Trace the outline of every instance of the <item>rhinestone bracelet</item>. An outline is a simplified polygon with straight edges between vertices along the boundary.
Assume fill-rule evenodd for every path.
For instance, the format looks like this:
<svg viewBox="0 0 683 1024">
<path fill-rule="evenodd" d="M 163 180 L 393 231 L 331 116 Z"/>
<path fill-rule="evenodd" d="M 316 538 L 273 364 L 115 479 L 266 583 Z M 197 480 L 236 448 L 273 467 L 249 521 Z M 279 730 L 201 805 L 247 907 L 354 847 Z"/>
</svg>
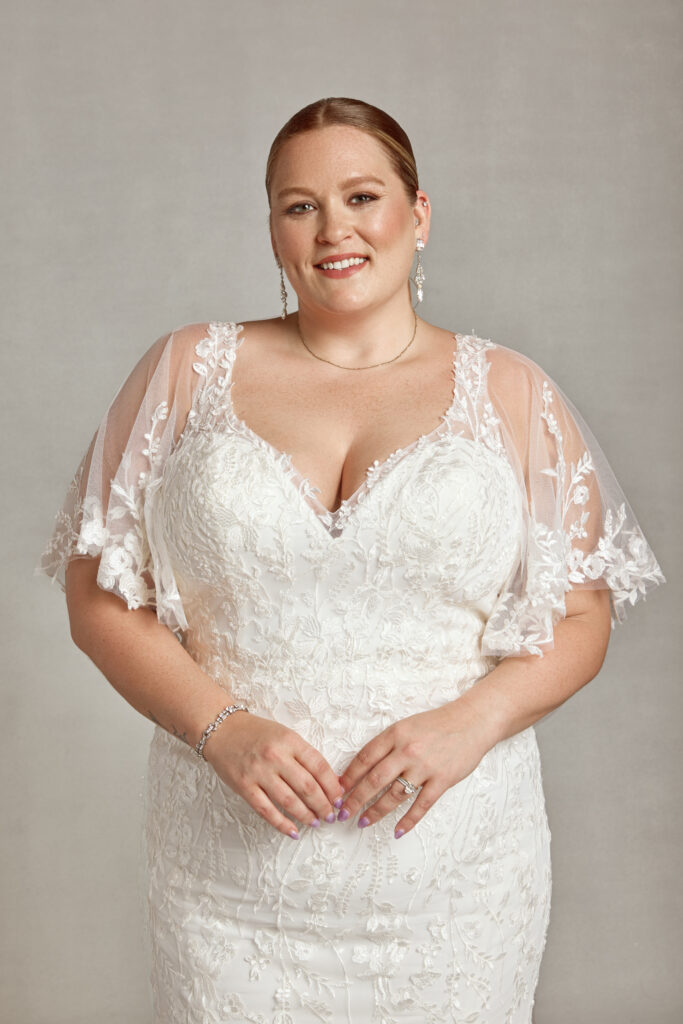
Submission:
<svg viewBox="0 0 683 1024">
<path fill-rule="evenodd" d="M 207 740 L 213 731 L 215 731 L 224 720 L 236 711 L 244 711 L 249 712 L 248 706 L 241 704 L 234 704 L 227 707 L 217 716 L 215 720 L 208 725 L 203 732 L 201 737 L 194 749 L 198 756 L 205 760 L 203 750 Z"/>
</svg>

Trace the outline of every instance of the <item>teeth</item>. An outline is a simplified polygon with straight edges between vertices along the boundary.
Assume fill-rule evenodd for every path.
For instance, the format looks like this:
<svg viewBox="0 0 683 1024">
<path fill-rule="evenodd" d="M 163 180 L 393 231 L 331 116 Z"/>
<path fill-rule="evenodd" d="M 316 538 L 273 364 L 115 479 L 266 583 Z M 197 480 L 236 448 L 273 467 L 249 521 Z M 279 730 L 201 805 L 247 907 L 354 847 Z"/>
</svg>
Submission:
<svg viewBox="0 0 683 1024">
<path fill-rule="evenodd" d="M 345 269 L 351 266 L 359 265 L 367 261 L 367 258 L 357 258 L 352 258 L 346 259 L 339 261 L 319 263 L 320 269 L 329 270 L 333 269 L 336 270 Z"/>
</svg>

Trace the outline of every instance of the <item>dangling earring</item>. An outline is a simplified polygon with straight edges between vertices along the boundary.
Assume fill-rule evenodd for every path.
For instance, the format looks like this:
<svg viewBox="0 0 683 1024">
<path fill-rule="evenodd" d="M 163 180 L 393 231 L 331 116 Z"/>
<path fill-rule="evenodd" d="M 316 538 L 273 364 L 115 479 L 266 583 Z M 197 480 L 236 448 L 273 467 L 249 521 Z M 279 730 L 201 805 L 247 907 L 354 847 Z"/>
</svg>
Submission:
<svg viewBox="0 0 683 1024">
<path fill-rule="evenodd" d="M 282 303 L 282 308 L 281 319 L 285 319 L 287 315 L 287 293 L 285 284 L 283 268 L 282 264 L 278 260 L 278 264 L 280 275 L 280 295 Z"/>
<path fill-rule="evenodd" d="M 415 274 L 413 281 L 417 290 L 417 302 L 422 303 L 424 296 L 424 291 L 423 287 L 426 280 L 423 267 L 422 258 L 422 253 L 425 247 L 425 243 L 423 239 L 419 238 L 416 242 L 417 261 Z"/>
</svg>

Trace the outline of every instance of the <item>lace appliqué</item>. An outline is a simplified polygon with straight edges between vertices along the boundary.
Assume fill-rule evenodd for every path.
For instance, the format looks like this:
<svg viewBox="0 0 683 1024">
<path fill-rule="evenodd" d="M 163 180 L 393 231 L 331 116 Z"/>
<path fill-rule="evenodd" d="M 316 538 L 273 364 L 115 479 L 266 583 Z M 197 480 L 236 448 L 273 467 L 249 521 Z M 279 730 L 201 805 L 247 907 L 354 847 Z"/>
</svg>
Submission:
<svg viewBox="0 0 683 1024">
<path fill-rule="evenodd" d="M 571 589 L 571 584 L 581 584 L 604 577 L 611 591 L 613 614 L 612 625 L 625 619 L 625 603 L 635 604 L 639 595 L 644 595 L 651 585 L 664 582 L 663 574 L 640 528 L 623 529 L 627 516 L 625 504 L 605 511 L 602 534 L 592 551 L 586 552 L 573 542 L 585 539 L 588 535 L 587 527 L 590 514 L 585 507 L 589 503 L 591 488 L 596 487 L 593 461 L 589 452 L 585 450 L 577 461 L 566 466 L 563 435 L 552 410 L 554 394 L 548 382 L 544 380 L 543 389 L 544 410 L 542 417 L 555 441 L 557 454 L 556 469 L 546 471 L 557 478 L 558 493 L 562 496 L 562 520 L 565 538 L 567 589 Z"/>
<path fill-rule="evenodd" d="M 201 421 L 206 429 L 209 425 L 218 426 L 220 420 L 227 416 L 230 410 L 230 405 L 226 390 L 229 383 L 236 352 L 243 340 L 238 337 L 243 328 L 233 322 L 214 322 L 209 323 L 206 337 L 196 345 L 195 350 L 201 361 L 193 362 L 193 369 L 205 381 L 197 393 L 193 407 L 188 417 L 188 426 L 190 430 Z"/>
<path fill-rule="evenodd" d="M 588 538 L 591 513 L 587 507 L 598 488 L 592 455 L 585 449 L 575 462 L 567 463 L 565 455 L 565 439 L 552 407 L 556 395 L 546 379 L 543 383 L 543 408 L 541 419 L 555 444 L 555 464 L 540 471 L 555 480 L 558 510 L 556 526 L 534 519 L 533 506 L 529 513 L 525 562 L 519 568 L 512 583 L 502 594 L 489 619 L 483 639 L 483 651 L 503 658 L 511 654 L 543 654 L 543 646 L 552 646 L 554 626 L 566 615 L 565 595 L 574 585 L 589 584 L 603 578 L 611 593 L 612 627 L 624 620 L 626 601 L 632 605 L 653 585 L 664 582 L 664 576 L 640 528 L 623 529 L 628 517 L 623 502 L 618 508 L 605 510 L 599 540 L 591 551 L 585 551 L 578 543 Z"/>
<path fill-rule="evenodd" d="M 154 409 L 148 431 L 144 435 L 146 445 L 140 452 L 148 468 L 135 473 L 132 469 L 133 454 L 130 450 L 124 454 L 115 477 L 111 482 L 108 506 L 105 511 L 100 500 L 93 495 L 82 498 L 85 459 L 80 465 L 70 485 L 65 506 L 57 515 L 55 529 L 43 555 L 41 566 L 53 575 L 65 567 L 70 559 L 81 556 L 100 557 L 97 581 L 101 588 L 118 594 L 131 610 L 155 604 L 155 589 L 152 583 L 153 569 L 150 549 L 144 526 L 144 509 L 147 484 L 161 467 L 159 432 L 168 415 L 168 403 L 164 400 Z"/>
<path fill-rule="evenodd" d="M 470 335 L 465 337 L 458 348 L 456 364 L 456 391 L 453 404 L 449 415 L 450 420 L 467 424 L 472 433 L 473 439 L 484 444 L 493 452 L 506 457 L 505 448 L 500 435 L 500 420 L 488 396 L 487 383 L 489 368 L 486 352 L 496 348 L 495 344 L 489 340 Z"/>
</svg>

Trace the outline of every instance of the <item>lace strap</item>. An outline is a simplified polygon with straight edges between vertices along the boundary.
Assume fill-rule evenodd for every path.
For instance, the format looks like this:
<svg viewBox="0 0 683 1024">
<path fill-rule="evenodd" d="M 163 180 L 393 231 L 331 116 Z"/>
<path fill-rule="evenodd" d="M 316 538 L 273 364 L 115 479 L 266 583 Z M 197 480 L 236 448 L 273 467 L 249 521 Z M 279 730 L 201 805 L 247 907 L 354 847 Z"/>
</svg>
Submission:
<svg viewBox="0 0 683 1024">
<path fill-rule="evenodd" d="M 195 352 L 198 357 L 193 363 L 193 369 L 202 378 L 202 382 L 198 388 L 188 418 L 188 425 L 190 429 L 200 423 L 214 423 L 230 414 L 229 390 L 236 352 L 243 339 L 238 337 L 244 326 L 231 322 L 213 321 L 208 324 L 207 334 L 195 347 Z"/>
<path fill-rule="evenodd" d="M 504 455 L 505 451 L 499 427 L 500 423 L 488 394 L 487 379 L 489 370 L 488 351 L 496 348 L 495 344 L 489 340 L 479 338 L 473 334 L 462 337 L 456 353 L 455 393 L 451 411 L 452 417 L 469 426 L 474 440 L 480 441 L 497 454 Z"/>
</svg>

